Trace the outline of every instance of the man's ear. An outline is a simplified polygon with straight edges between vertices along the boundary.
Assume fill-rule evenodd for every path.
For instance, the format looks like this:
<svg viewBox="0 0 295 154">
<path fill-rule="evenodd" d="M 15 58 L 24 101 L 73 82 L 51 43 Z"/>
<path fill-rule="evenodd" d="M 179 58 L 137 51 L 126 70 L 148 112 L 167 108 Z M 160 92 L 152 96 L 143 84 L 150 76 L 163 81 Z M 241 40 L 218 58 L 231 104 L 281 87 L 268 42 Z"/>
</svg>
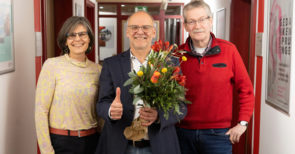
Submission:
<svg viewBox="0 0 295 154">
<path fill-rule="evenodd" d="M 129 37 L 129 28 L 127 27 L 126 33 L 126 37 L 130 38 Z"/>
<path fill-rule="evenodd" d="M 210 29 L 212 29 L 213 23 L 213 18 L 211 16 L 209 20 L 210 22 Z"/>
</svg>

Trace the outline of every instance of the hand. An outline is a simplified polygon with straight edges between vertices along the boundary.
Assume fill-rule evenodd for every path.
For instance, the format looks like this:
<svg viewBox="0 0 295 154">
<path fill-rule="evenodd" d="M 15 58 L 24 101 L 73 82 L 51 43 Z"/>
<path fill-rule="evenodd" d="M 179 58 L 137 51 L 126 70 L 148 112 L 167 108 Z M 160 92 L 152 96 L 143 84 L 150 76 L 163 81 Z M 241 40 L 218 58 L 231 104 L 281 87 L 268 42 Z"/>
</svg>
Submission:
<svg viewBox="0 0 295 154">
<path fill-rule="evenodd" d="M 123 109 L 122 104 L 120 98 L 120 94 L 121 94 L 119 86 L 116 90 L 116 96 L 110 107 L 110 113 L 111 119 L 116 120 L 120 120 L 122 116 L 123 112 Z"/>
<path fill-rule="evenodd" d="M 235 127 L 231 128 L 226 134 L 226 135 L 230 135 L 230 138 L 229 138 L 232 144 L 237 143 L 238 143 L 241 135 L 246 131 L 247 127 L 245 126 L 243 126 L 238 123 Z"/>
<path fill-rule="evenodd" d="M 140 117 L 145 120 L 149 122 L 145 123 L 142 123 L 142 126 L 149 126 L 154 122 L 159 119 L 158 117 L 158 113 L 156 109 L 157 108 L 152 108 L 144 107 L 146 108 L 141 107 L 139 113 L 140 113 Z"/>
</svg>

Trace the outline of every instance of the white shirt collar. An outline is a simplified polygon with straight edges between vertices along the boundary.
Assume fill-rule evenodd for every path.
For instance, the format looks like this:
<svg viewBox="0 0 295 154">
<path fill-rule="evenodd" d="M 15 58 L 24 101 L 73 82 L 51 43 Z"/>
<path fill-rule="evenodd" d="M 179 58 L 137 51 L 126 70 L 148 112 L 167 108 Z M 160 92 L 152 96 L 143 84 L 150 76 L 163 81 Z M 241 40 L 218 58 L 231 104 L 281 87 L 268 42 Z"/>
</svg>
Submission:
<svg viewBox="0 0 295 154">
<path fill-rule="evenodd" d="M 131 60 L 134 59 L 135 59 L 139 61 L 137 58 L 138 57 L 135 57 L 132 53 L 130 49 L 130 56 Z M 148 60 L 148 56 L 152 53 L 151 52 L 152 48 L 146 58 L 146 60 Z"/>
</svg>

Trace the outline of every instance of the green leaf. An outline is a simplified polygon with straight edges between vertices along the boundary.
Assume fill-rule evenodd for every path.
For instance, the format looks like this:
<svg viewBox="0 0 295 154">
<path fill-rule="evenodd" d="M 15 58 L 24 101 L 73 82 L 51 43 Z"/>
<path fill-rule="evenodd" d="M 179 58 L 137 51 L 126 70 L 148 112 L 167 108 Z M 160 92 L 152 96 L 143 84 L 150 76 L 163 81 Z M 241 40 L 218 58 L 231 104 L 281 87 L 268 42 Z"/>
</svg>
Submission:
<svg viewBox="0 0 295 154">
<path fill-rule="evenodd" d="M 141 66 L 139 71 L 145 72 L 145 68 L 143 64 L 142 66 Z"/>
<path fill-rule="evenodd" d="M 132 77 L 136 78 L 137 76 L 138 75 L 134 72 L 129 72 L 128 74 L 132 79 Z"/>
<path fill-rule="evenodd" d="M 147 63 L 147 68 L 146 66 L 147 73 L 149 69 L 150 71 L 150 67 L 149 63 Z"/>
<path fill-rule="evenodd" d="M 152 71 L 153 69 L 153 64 L 150 65 L 151 69 Z"/>
<path fill-rule="evenodd" d="M 187 53 L 187 51 L 178 51 L 179 54 L 180 52 L 183 56 L 183 53 Z"/>
<path fill-rule="evenodd" d="M 171 56 L 177 58 L 178 59 L 180 58 L 176 56 Z"/>
<path fill-rule="evenodd" d="M 135 81 L 131 78 L 127 80 L 124 84 L 124 86 L 127 86 L 133 83 Z"/>
<path fill-rule="evenodd" d="M 139 86 L 141 85 L 139 85 L 135 87 L 134 90 L 134 94 L 136 94 L 141 93 L 144 89 Z"/>
<path fill-rule="evenodd" d="M 166 112 L 165 111 L 164 116 L 166 119 L 167 121 L 169 118 L 169 114 L 170 113 Z"/>
<path fill-rule="evenodd" d="M 133 87 L 129 89 L 129 92 L 133 94 L 134 92 L 134 87 Z"/>
<path fill-rule="evenodd" d="M 192 104 L 193 103 L 187 100 L 183 100 L 184 103 L 188 104 Z"/>
<path fill-rule="evenodd" d="M 133 105 L 135 105 L 141 98 L 142 97 L 136 96 L 133 101 Z"/>
<path fill-rule="evenodd" d="M 145 102 L 144 104 L 149 108 L 151 107 L 150 104 Z"/>
</svg>

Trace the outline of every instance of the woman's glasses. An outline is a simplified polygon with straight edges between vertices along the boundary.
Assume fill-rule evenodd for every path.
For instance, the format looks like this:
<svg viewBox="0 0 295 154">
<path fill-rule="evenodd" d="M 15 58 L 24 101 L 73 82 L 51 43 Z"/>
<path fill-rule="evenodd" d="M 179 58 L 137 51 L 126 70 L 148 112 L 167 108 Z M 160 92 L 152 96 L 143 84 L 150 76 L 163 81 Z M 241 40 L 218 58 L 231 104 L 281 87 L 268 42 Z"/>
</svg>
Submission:
<svg viewBox="0 0 295 154">
<path fill-rule="evenodd" d="M 88 32 L 80 32 L 78 33 L 67 33 L 68 39 L 73 40 L 76 38 L 77 34 L 78 34 L 81 39 L 85 39 L 88 35 Z"/>
</svg>

